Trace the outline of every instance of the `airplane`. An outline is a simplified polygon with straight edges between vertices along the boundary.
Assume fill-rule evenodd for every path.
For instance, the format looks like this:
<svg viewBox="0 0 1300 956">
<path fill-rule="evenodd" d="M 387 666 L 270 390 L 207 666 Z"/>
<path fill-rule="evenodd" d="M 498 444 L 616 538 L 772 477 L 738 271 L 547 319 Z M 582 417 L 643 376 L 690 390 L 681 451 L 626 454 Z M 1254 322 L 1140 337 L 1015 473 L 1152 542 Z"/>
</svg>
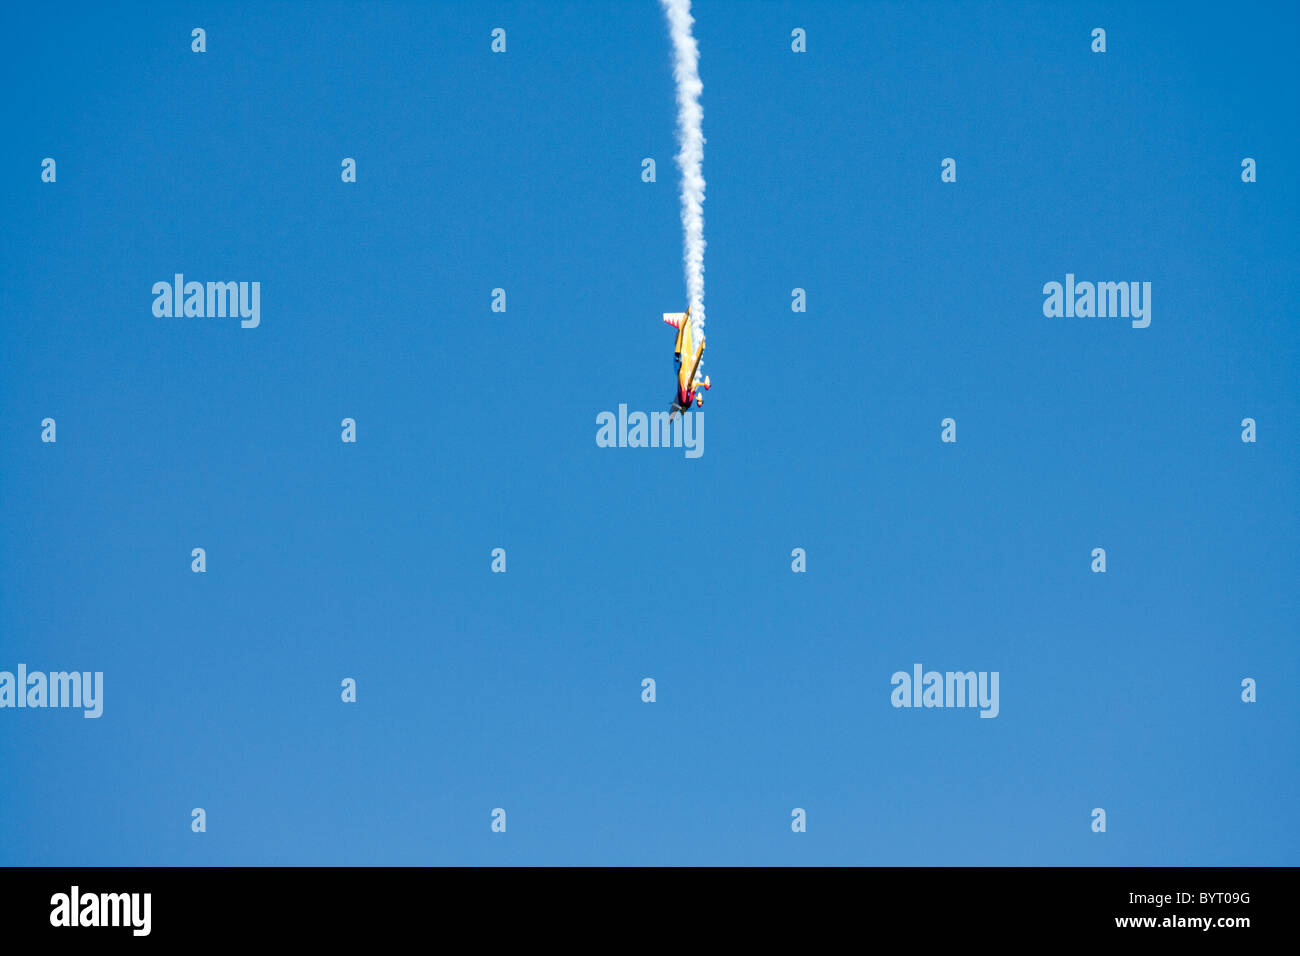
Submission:
<svg viewBox="0 0 1300 956">
<path fill-rule="evenodd" d="M 697 382 L 696 377 L 706 343 L 701 339 L 697 350 L 693 348 L 693 334 L 689 307 L 685 313 L 663 313 L 663 321 L 678 330 L 675 348 L 675 360 L 677 367 L 677 382 L 676 395 L 671 406 L 669 421 L 689 409 L 693 401 L 697 407 L 702 407 L 704 397 L 697 393 L 700 385 L 707 391 L 712 387 L 707 374 L 702 382 Z M 687 357 L 683 362 L 683 353 Z"/>
</svg>

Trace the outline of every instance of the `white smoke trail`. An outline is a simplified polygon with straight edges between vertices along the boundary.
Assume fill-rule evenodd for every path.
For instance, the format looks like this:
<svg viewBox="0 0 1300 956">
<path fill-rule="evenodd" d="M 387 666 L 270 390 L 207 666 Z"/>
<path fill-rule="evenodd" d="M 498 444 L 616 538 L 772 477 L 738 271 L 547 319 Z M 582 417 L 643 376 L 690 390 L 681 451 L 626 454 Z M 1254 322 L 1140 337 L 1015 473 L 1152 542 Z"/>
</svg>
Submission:
<svg viewBox="0 0 1300 956">
<path fill-rule="evenodd" d="M 693 19 L 690 12 L 690 0 L 661 0 L 669 25 L 674 54 L 674 73 L 678 111 L 677 132 L 680 150 L 676 158 L 682 177 L 681 195 L 682 207 L 681 217 L 684 231 L 684 262 L 687 293 L 694 330 L 698 335 L 704 328 L 704 268 L 703 205 L 706 184 L 702 176 L 703 145 L 701 96 L 702 86 L 698 71 L 698 48 L 692 33 Z"/>
</svg>

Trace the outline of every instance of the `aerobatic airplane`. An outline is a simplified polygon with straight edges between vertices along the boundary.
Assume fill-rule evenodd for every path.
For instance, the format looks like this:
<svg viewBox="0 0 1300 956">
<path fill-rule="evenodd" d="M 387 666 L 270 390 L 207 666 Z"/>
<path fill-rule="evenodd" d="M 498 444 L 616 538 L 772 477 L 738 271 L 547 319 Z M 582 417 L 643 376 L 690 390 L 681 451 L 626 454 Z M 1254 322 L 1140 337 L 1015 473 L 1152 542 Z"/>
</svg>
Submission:
<svg viewBox="0 0 1300 956">
<path fill-rule="evenodd" d="M 678 329 L 675 350 L 675 359 L 677 367 L 677 383 L 676 394 L 670 412 L 669 421 L 688 410 L 693 401 L 697 407 L 702 407 L 704 397 L 697 393 L 700 385 L 706 390 L 712 388 L 707 374 L 702 382 L 696 382 L 696 377 L 706 343 L 701 339 L 697 350 L 693 348 L 693 332 L 688 309 L 685 313 L 663 313 L 664 322 Z"/>
</svg>

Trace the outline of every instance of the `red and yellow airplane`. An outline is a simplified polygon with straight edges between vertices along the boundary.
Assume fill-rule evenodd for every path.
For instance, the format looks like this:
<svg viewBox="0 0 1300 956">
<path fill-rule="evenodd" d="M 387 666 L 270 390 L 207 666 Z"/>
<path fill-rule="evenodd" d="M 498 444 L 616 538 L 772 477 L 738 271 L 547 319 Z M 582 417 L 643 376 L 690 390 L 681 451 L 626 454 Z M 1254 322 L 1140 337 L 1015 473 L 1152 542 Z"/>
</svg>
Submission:
<svg viewBox="0 0 1300 956">
<path fill-rule="evenodd" d="M 702 337 L 697 350 L 693 348 L 693 333 L 689 309 L 684 313 L 663 313 L 663 321 L 678 330 L 675 348 L 675 360 L 677 367 L 677 383 L 676 394 L 670 412 L 670 422 L 676 415 L 688 411 L 693 401 L 697 407 L 702 407 L 704 397 L 697 392 L 700 385 L 706 390 L 712 388 L 707 374 L 702 382 L 696 382 L 696 377 L 705 347 L 705 342 Z"/>
</svg>

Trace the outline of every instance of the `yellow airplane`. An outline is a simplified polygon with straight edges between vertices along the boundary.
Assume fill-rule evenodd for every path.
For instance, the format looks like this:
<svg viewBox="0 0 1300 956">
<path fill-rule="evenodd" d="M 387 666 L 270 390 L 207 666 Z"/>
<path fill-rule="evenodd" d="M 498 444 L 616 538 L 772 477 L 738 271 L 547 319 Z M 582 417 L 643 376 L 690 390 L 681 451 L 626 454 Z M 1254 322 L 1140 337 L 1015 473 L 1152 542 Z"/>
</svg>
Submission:
<svg viewBox="0 0 1300 956">
<path fill-rule="evenodd" d="M 702 382 L 696 382 L 696 377 L 705 347 L 705 343 L 702 337 L 697 350 L 693 349 L 693 333 L 689 309 L 683 313 L 663 313 L 663 321 L 678 330 L 675 348 L 675 360 L 677 368 L 677 383 L 676 394 L 670 412 L 670 421 L 678 414 L 685 413 L 694 401 L 696 407 L 702 407 L 704 396 L 697 394 L 699 385 L 708 390 L 712 387 L 707 374 Z"/>
</svg>

